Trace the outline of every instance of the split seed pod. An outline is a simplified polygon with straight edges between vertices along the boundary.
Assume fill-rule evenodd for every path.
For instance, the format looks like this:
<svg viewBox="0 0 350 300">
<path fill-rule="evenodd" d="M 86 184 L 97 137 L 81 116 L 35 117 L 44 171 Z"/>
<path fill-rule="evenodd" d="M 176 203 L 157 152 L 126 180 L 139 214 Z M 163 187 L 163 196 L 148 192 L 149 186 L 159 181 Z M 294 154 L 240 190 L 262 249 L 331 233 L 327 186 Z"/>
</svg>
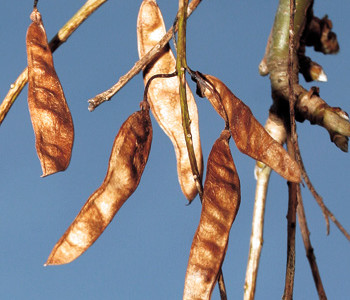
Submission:
<svg viewBox="0 0 350 300">
<path fill-rule="evenodd" d="M 52 54 L 48 44 L 44 27 L 42 22 L 41 15 L 35 7 L 31 15 L 32 24 L 28 28 L 26 39 L 28 62 L 28 103 L 31 120 L 35 135 L 35 140 L 36 148 L 43 172 L 43 177 L 64 170 L 68 167 L 70 161 L 74 137 L 74 130 L 72 118 L 59 80 L 54 68 Z"/>
<path fill-rule="evenodd" d="M 189 201 L 193 200 L 197 193 L 197 188 L 193 176 L 183 131 L 179 91 L 179 81 L 177 77 L 153 79 L 148 91 L 148 100 L 153 114 L 160 126 L 170 139 L 174 146 L 177 162 L 177 169 L 179 182 L 183 193 Z M 157 44 L 166 33 L 163 18 L 155 0 L 144 0 L 141 5 L 138 17 L 137 26 L 138 47 L 139 57 L 141 58 Z M 154 74 L 169 74 L 175 71 L 176 63 L 175 58 L 168 44 L 160 53 L 156 60 L 146 67 L 143 74 L 145 85 Z M 191 130 L 194 150 L 198 168 L 199 174 L 202 175 L 203 169 L 202 154 L 199 131 L 197 107 L 193 95 L 187 85 L 187 94 L 188 108 L 191 121 Z"/>
<path fill-rule="evenodd" d="M 217 279 L 219 270 L 224 260 L 227 247 L 230 230 L 239 208 L 240 202 L 240 183 L 230 150 L 229 145 L 230 134 L 228 130 L 224 130 L 213 146 L 208 159 L 207 167 L 207 171 L 204 188 L 201 217 L 198 228 L 193 239 L 186 275 L 183 300 L 210 299 L 214 287 Z"/>
<path fill-rule="evenodd" d="M 147 162 L 151 146 L 152 138 L 152 127 L 148 109 L 136 112 L 129 117 L 121 127 L 115 139 L 110 158 L 107 173 L 103 183 L 89 198 L 73 222 L 54 247 L 46 263 L 48 265 L 66 264 L 74 260 L 89 248 L 93 244 L 106 228 L 120 208 L 136 189 L 138 185 Z"/>
<path fill-rule="evenodd" d="M 266 164 L 287 180 L 293 182 L 301 182 L 301 171 L 296 161 L 291 158 L 283 147 L 271 137 L 260 123 L 256 120 L 248 106 L 246 105 L 231 92 L 224 83 L 214 76 L 208 75 L 204 76 L 211 84 L 219 96 L 221 102 L 218 101 L 214 94 L 208 89 L 204 89 L 204 94 L 209 100 L 220 115 L 225 119 L 225 114 L 227 115 L 230 131 L 238 149 L 243 153 L 253 158 Z"/>
</svg>

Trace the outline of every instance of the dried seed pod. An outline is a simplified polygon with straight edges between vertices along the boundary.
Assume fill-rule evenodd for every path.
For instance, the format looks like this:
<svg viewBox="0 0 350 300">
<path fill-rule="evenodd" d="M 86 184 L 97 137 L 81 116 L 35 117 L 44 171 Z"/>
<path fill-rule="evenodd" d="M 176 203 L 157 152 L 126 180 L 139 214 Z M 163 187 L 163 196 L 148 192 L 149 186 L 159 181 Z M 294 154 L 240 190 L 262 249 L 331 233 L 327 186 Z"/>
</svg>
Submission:
<svg viewBox="0 0 350 300">
<path fill-rule="evenodd" d="M 264 163 L 273 169 L 283 177 L 289 181 L 294 182 L 301 182 L 301 173 L 297 162 L 290 157 L 284 148 L 269 135 L 261 124 L 256 120 L 248 106 L 246 105 L 231 92 L 222 81 L 215 77 L 210 75 L 205 75 L 205 77 L 211 84 L 219 95 L 221 100 L 222 105 L 227 115 L 231 133 L 238 149 L 245 154 L 255 159 Z M 203 92 L 220 115 L 222 115 L 222 108 L 217 106 L 217 101 L 212 92 L 208 88 Z"/>
<path fill-rule="evenodd" d="M 224 130 L 213 146 L 208 159 L 207 167 L 207 171 L 204 188 L 201 217 L 198 228 L 193 239 L 186 275 L 183 299 L 189 300 L 200 299 L 210 299 L 214 287 L 216 282 L 219 270 L 223 262 L 227 247 L 230 230 L 239 208 L 240 202 L 240 182 L 229 147 L 229 142 L 230 134 L 228 130 Z"/>
<path fill-rule="evenodd" d="M 179 81 L 177 76 L 165 79 L 162 78 L 153 80 L 148 91 L 148 100 L 153 114 L 160 126 L 170 139 L 174 146 L 177 162 L 178 179 L 183 193 L 190 202 L 197 195 L 197 189 L 193 176 L 187 150 L 182 124 L 179 90 Z M 155 0 L 144 0 L 141 5 L 138 17 L 137 26 L 138 50 L 140 59 L 159 42 L 166 32 L 162 15 Z M 168 44 L 160 53 L 156 60 L 147 67 L 144 71 L 144 81 L 146 85 L 149 78 L 156 74 L 168 74 L 175 71 L 176 61 Z M 198 117 L 197 107 L 192 94 L 187 85 L 187 94 L 188 108 L 191 121 L 191 130 L 194 149 L 199 172 L 202 176 L 203 168 L 202 155 L 199 132 Z"/>
<path fill-rule="evenodd" d="M 40 14 L 35 7 L 31 15 L 32 24 L 28 28 L 26 39 L 28 62 L 28 104 L 32 123 L 35 135 L 35 140 L 36 148 L 43 172 L 43 177 L 64 170 L 68 167 L 70 161 L 74 137 L 74 131 L 72 118 L 59 80 L 55 71 L 51 51 L 48 44 L 45 31 Z"/>
<path fill-rule="evenodd" d="M 71 225 L 57 243 L 51 253 L 46 263 L 48 265 L 55 265 L 68 263 L 75 259 L 90 247 L 102 233 L 120 208 L 136 189 L 139 183 L 149 155 L 152 139 L 152 127 L 148 109 L 136 112 L 127 119 L 121 127 L 115 139 L 110 158 L 107 173 L 103 183 L 89 198 Z"/>
</svg>

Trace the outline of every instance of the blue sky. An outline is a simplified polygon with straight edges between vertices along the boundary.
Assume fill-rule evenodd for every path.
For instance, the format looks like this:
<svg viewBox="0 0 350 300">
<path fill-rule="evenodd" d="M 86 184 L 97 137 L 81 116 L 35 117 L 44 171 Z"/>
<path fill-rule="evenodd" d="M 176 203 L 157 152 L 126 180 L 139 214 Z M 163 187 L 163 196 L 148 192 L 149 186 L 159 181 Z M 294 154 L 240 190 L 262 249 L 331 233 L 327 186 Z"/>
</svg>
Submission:
<svg viewBox="0 0 350 300">
<path fill-rule="evenodd" d="M 72 221 L 90 195 L 103 182 L 114 137 L 127 117 L 137 109 L 143 95 L 142 74 L 138 75 L 113 98 L 92 112 L 87 111 L 87 100 L 109 87 L 137 61 L 136 20 L 141 1 L 109 1 L 90 17 L 54 55 L 54 61 L 73 117 L 75 128 L 75 141 L 71 163 L 67 171 L 41 179 L 41 170 L 34 146 L 34 137 L 26 102 L 27 87 L 20 95 L 0 128 L 0 239 L 0 299 L 181 299 L 188 257 L 193 235 L 197 227 L 201 209 L 198 197 L 189 207 L 180 190 L 177 178 L 175 157 L 172 145 L 153 118 L 154 135 L 150 157 L 138 189 L 125 204 L 100 238 L 84 255 L 68 265 L 52 267 L 42 267 L 53 246 Z M 223 1 L 203 1 L 188 22 L 188 63 L 192 68 L 218 77 L 240 98 L 249 105 L 259 121 L 265 123 L 271 102 L 269 78 L 259 76 L 257 67 L 263 55 L 278 1 Z M 325 129 L 305 123 L 297 125 L 302 156 L 313 183 L 325 202 L 346 228 L 350 231 L 349 172 L 349 157 L 331 143 Z M 286 252 L 287 184 L 275 172 L 271 179 L 267 201 L 263 250 L 259 272 L 256 299 L 280 299 L 283 294 Z M 350 268 L 349 243 L 332 223 L 330 236 L 326 236 L 325 224 L 320 210 L 308 190 L 304 187 L 302 191 L 311 237 L 325 289 L 329 299 L 344 299 L 350 294 L 349 273 Z M 231 142 L 231 150 L 241 179 L 242 199 L 240 210 L 231 231 L 229 245 L 223 268 L 229 299 L 242 298 L 249 243 L 255 187 L 253 172 L 254 161 L 240 153 Z M 331 106 L 339 106 L 349 113 L 350 76 L 349 1 L 333 1 L 316 1 L 314 8 L 317 16 L 329 15 L 339 39 L 341 50 L 336 56 L 325 56 L 307 49 L 307 54 L 323 66 L 329 82 L 318 84 L 322 96 Z M 14 0 L 2 2 L 0 34 L 0 99 L 4 98 L 10 86 L 26 65 L 25 37 L 33 2 Z M 67 1 L 40 0 L 38 5 L 49 39 L 86 1 Z M 224 124 L 208 102 L 197 97 L 204 161 Z M 316 292 L 300 235 L 298 230 L 295 286 L 294 299 L 317 299 Z M 158 0 L 168 29 L 171 25 L 178 6 L 177 1 Z M 220 299 L 215 288 L 212 299 Z M 306 89 L 316 84 L 306 84 L 301 80 Z"/>
</svg>

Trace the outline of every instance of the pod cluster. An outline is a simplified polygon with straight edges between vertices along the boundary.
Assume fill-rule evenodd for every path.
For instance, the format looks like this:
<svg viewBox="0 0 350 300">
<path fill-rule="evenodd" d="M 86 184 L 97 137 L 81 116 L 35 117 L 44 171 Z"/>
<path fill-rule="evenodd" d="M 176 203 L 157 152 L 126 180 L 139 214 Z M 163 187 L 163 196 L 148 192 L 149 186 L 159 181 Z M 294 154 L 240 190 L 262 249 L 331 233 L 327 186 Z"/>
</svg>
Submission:
<svg viewBox="0 0 350 300">
<path fill-rule="evenodd" d="M 191 202 L 198 192 L 191 167 L 182 122 L 178 76 L 170 76 L 176 69 L 175 57 L 168 44 L 143 71 L 144 82 L 146 86 L 145 97 L 140 110 L 132 114 L 122 125 L 114 141 L 105 178 L 102 184 L 89 198 L 73 222 L 55 245 L 46 263 L 48 265 L 66 264 L 80 256 L 95 242 L 112 220 L 125 201 L 131 196 L 138 186 L 149 156 L 152 140 L 152 128 L 150 112 L 173 144 L 177 163 L 178 180 L 184 196 Z M 192 77 L 197 83 L 199 96 L 207 98 L 225 122 L 225 128 L 215 142 L 208 158 L 202 200 L 201 218 L 193 239 L 186 275 L 183 299 L 210 299 L 214 287 L 227 249 L 230 230 L 237 214 L 241 201 L 240 182 L 230 150 L 229 143 L 231 136 L 241 152 L 269 166 L 287 180 L 293 182 L 300 182 L 300 170 L 297 163 L 292 159 L 281 145 L 272 138 L 255 118 L 248 106 L 235 96 L 224 83 L 214 76 L 206 75 L 196 72 Z M 44 176 L 67 169 L 70 160 L 74 137 L 73 121 L 60 83 L 54 68 L 53 61 L 40 13 L 35 7 L 31 15 L 32 23 L 27 31 L 28 76 L 29 80 L 28 105 L 35 135 L 37 153 L 41 164 Z M 166 32 L 162 14 L 155 0 L 144 0 L 141 5 L 137 22 L 138 51 L 141 59 L 162 39 Z M 203 172 L 203 161 L 199 131 L 198 112 L 194 97 L 187 84 L 187 97 L 193 146 L 200 176 Z M 153 76 L 164 73 L 166 78 Z"/>
</svg>

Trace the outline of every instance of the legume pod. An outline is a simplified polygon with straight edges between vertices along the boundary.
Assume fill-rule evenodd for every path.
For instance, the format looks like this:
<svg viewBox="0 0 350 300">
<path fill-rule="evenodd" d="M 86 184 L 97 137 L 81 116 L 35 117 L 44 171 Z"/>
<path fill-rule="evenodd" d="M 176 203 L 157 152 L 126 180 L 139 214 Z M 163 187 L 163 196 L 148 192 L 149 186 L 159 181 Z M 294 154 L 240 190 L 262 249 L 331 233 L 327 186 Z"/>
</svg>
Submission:
<svg viewBox="0 0 350 300">
<path fill-rule="evenodd" d="M 193 200 L 197 193 L 196 185 L 194 180 L 186 146 L 185 138 L 183 132 L 179 91 L 179 81 L 176 76 L 171 78 L 162 78 L 154 79 L 151 84 L 148 93 L 148 100 L 153 114 L 155 118 L 160 126 L 170 139 L 174 146 L 177 162 L 178 179 L 183 193 L 189 201 Z M 138 50 L 140 59 L 159 42 L 166 32 L 163 17 L 155 0 L 144 0 L 141 5 L 139 12 L 137 24 Z M 146 67 L 143 74 L 145 84 L 154 74 L 168 74 L 175 71 L 176 61 L 168 44 L 160 53 L 158 57 L 151 64 Z M 191 121 L 191 130 L 194 149 L 199 172 L 202 176 L 203 169 L 202 154 L 199 131 L 197 107 L 193 95 L 187 85 L 187 97 L 189 113 Z"/>
<path fill-rule="evenodd" d="M 219 96 L 222 105 L 218 105 L 219 103 L 214 95 L 209 89 L 205 89 L 204 93 L 216 110 L 222 117 L 226 112 L 231 133 L 237 147 L 241 152 L 253 158 L 266 164 L 287 180 L 293 182 L 301 182 L 301 171 L 296 161 L 290 157 L 284 148 L 268 134 L 264 128 L 256 119 L 253 115 L 249 107 L 246 105 L 231 92 L 224 83 L 214 76 L 208 75 L 203 75 L 211 84 L 215 89 Z"/>
<path fill-rule="evenodd" d="M 63 90 L 55 70 L 51 51 L 48 44 L 46 35 L 41 16 L 41 15 L 35 7 L 31 15 L 32 22 L 28 29 L 26 39 L 28 63 L 28 104 L 32 123 L 35 135 L 35 143 L 37 152 L 43 172 L 43 177 L 64 170 L 68 167 L 70 161 L 74 137 L 74 130 L 72 118 L 64 95 Z"/>
<path fill-rule="evenodd" d="M 109 164 L 106 176 L 102 184 L 89 198 L 73 222 L 54 247 L 46 263 L 48 265 L 66 264 L 75 259 L 83 253 L 93 244 L 106 228 L 120 208 L 136 189 L 138 185 L 147 162 L 151 146 L 152 138 L 152 127 L 148 110 L 141 110 L 131 115 L 124 123 L 121 127 L 115 139 L 110 157 Z"/>
<path fill-rule="evenodd" d="M 210 299 L 214 287 L 216 282 L 219 270 L 224 260 L 227 247 L 230 230 L 239 208 L 241 195 L 240 194 L 240 181 L 233 160 L 229 146 L 229 142 L 230 134 L 228 130 L 224 130 L 219 138 L 215 142 L 209 155 L 207 166 L 207 171 L 205 180 L 201 216 L 199 224 L 192 243 L 186 275 L 183 299 L 188 300 Z"/>
</svg>

